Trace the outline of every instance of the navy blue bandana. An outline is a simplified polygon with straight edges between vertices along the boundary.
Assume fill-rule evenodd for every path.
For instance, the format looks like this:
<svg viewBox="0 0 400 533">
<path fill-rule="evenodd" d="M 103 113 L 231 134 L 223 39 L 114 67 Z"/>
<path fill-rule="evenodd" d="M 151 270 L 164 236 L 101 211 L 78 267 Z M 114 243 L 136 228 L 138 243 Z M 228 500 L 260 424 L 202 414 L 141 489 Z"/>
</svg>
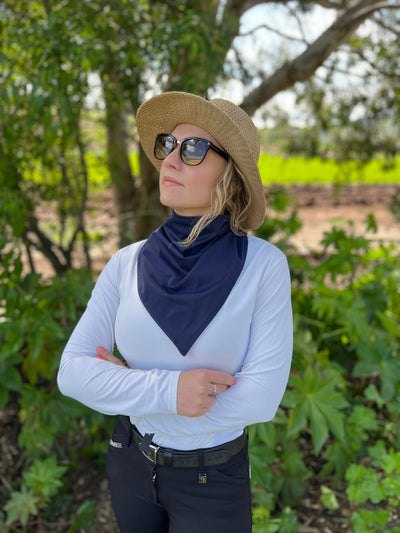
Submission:
<svg viewBox="0 0 400 533">
<path fill-rule="evenodd" d="M 139 252 L 138 261 L 138 290 L 141 301 L 154 320 L 175 345 L 182 355 L 186 355 L 196 340 L 216 315 L 226 300 L 242 270 L 247 254 L 247 236 L 236 236 L 230 228 L 229 215 L 220 215 L 207 226 L 190 246 L 182 247 L 179 243 L 186 239 L 199 217 L 186 217 L 173 213 L 159 229 L 152 233 Z"/>
</svg>

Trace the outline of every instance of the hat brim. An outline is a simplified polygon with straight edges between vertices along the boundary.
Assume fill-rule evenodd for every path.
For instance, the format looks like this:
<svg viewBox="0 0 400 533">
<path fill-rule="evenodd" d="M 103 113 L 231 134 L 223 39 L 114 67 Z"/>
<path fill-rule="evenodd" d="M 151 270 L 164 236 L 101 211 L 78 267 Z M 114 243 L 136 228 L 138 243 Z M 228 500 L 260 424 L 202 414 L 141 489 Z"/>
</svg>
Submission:
<svg viewBox="0 0 400 533">
<path fill-rule="evenodd" d="M 248 229 L 256 229 L 261 225 L 265 217 L 266 208 L 264 190 L 257 164 L 257 159 L 249 145 L 243 131 L 217 103 L 223 100 L 209 101 L 199 96 L 182 92 L 168 92 L 156 96 L 142 104 L 138 110 L 136 118 L 136 123 L 140 141 L 147 156 L 157 170 L 160 170 L 162 161 L 155 159 L 153 152 L 155 138 L 158 133 L 169 133 L 179 124 L 193 124 L 209 132 L 232 158 L 240 170 L 246 182 L 250 195 L 250 206 L 245 223 Z"/>
</svg>

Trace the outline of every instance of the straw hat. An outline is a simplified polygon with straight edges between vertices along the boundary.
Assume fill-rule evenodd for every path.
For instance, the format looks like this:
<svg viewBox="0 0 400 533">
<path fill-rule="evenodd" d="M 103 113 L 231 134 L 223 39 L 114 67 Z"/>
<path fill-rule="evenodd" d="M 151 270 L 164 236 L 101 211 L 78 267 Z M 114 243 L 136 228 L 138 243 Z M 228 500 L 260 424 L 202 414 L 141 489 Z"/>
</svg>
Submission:
<svg viewBox="0 0 400 533">
<path fill-rule="evenodd" d="M 193 124 L 207 131 L 216 139 L 235 162 L 241 171 L 250 193 L 250 206 L 246 220 L 246 224 L 249 229 L 257 229 L 262 223 L 265 216 L 265 196 L 257 164 L 260 151 L 260 144 L 256 128 L 253 122 L 246 112 L 236 105 L 224 99 L 214 99 L 209 101 L 199 96 L 183 92 L 166 92 L 150 99 L 141 105 L 137 111 L 136 122 L 141 144 L 146 154 L 154 166 L 159 170 L 162 162 L 154 157 L 153 150 L 155 140 L 157 133 L 170 133 L 178 124 Z"/>
</svg>

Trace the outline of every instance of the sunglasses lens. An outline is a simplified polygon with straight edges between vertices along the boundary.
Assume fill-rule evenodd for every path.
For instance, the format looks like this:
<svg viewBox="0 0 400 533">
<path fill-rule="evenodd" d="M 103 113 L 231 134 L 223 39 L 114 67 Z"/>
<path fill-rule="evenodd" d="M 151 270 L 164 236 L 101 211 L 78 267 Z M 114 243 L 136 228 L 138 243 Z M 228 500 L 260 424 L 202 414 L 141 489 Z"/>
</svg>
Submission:
<svg viewBox="0 0 400 533">
<path fill-rule="evenodd" d="M 180 148 L 180 156 L 184 164 L 192 166 L 197 166 L 203 161 L 207 153 L 209 147 L 209 143 L 203 139 L 199 138 L 189 138 L 182 141 Z M 165 134 L 160 134 L 156 137 L 156 141 L 154 147 L 154 156 L 159 160 L 163 160 L 173 151 L 177 144 L 181 144 L 171 135 Z"/>
<path fill-rule="evenodd" d="M 199 138 L 191 138 L 193 139 L 188 139 L 183 142 L 181 148 L 181 153 L 182 161 L 186 164 L 191 166 L 195 166 L 200 164 L 203 160 L 208 150 L 208 144 L 203 140 Z"/>
<path fill-rule="evenodd" d="M 175 146 L 175 140 L 172 136 L 168 135 L 161 134 L 157 136 L 154 148 L 154 155 L 157 159 L 161 160 L 165 159 L 167 155 L 171 153 Z"/>
</svg>

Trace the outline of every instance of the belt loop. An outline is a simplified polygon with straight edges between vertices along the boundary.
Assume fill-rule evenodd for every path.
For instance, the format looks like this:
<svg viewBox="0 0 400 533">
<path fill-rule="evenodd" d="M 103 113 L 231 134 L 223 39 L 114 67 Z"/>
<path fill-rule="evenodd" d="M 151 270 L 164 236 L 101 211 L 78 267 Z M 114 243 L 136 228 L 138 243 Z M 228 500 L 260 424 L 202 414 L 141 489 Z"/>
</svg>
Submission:
<svg viewBox="0 0 400 533">
<path fill-rule="evenodd" d="M 199 460 L 198 482 L 200 484 L 207 484 L 207 473 L 205 472 L 204 463 L 204 456 L 203 452 L 200 452 L 198 456 Z"/>
<path fill-rule="evenodd" d="M 123 427 L 125 431 L 124 440 L 124 446 L 129 447 L 131 443 L 132 437 L 131 425 L 129 417 L 121 415 L 119 415 L 119 420 L 122 424 Z"/>
</svg>

